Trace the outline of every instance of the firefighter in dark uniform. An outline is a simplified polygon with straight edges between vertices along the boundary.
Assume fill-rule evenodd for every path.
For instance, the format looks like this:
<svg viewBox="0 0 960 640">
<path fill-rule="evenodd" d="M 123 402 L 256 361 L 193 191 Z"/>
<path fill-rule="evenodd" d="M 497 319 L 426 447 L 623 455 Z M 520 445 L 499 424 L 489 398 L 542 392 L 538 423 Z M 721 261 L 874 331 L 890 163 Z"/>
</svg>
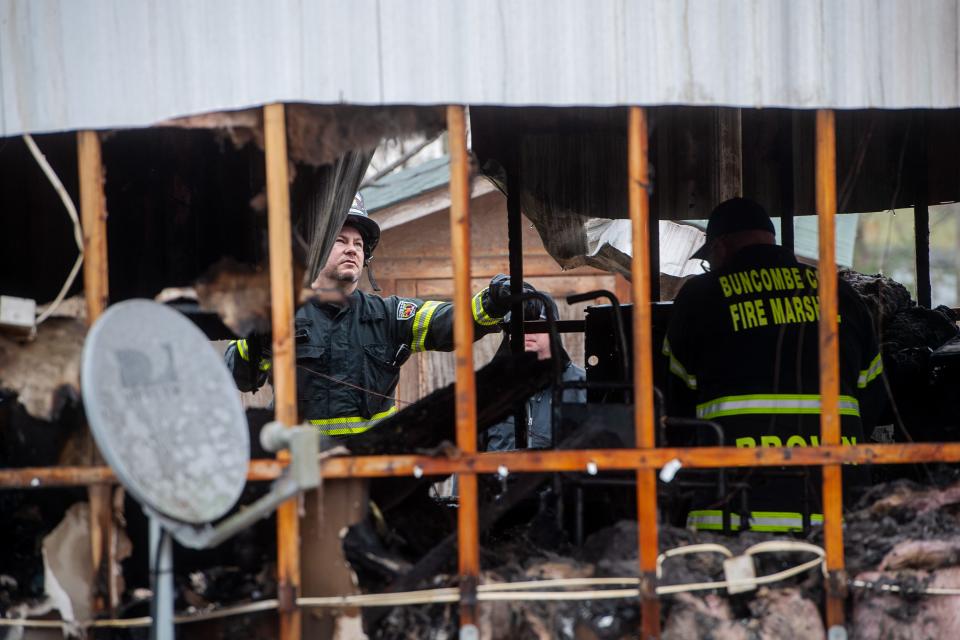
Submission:
<svg viewBox="0 0 960 640">
<path fill-rule="evenodd" d="M 357 194 L 325 265 L 311 287 L 319 293 L 320 300 L 309 302 L 298 309 L 295 316 L 298 409 L 301 420 L 316 425 L 325 436 L 347 436 L 365 432 L 382 419 L 396 412 L 394 397 L 401 365 L 414 353 L 430 350 L 452 351 L 453 347 L 453 307 L 450 303 L 392 296 L 386 298 L 360 291 L 358 286 L 363 269 L 369 262 L 380 238 L 380 226 L 367 215 L 361 196 Z M 267 381 L 271 364 L 266 339 L 253 338 L 232 342 L 224 355 L 240 391 L 254 391 Z M 510 306 L 509 277 L 501 274 L 493 278 L 491 284 L 473 297 L 471 306 L 475 339 L 500 330 L 499 322 Z"/>
<path fill-rule="evenodd" d="M 798 262 L 792 252 L 775 244 L 775 229 L 763 207 L 748 199 L 736 198 L 723 202 L 710 214 L 704 246 L 693 256 L 710 262 L 710 272 L 691 278 L 677 294 L 663 348 L 671 371 L 670 413 L 690 414 L 721 424 L 728 445 L 740 447 L 795 447 L 819 445 L 820 414 L 818 332 L 819 305 L 817 269 Z M 839 286 L 840 409 L 842 444 L 862 444 L 881 408 L 882 363 L 870 313 L 854 290 L 841 279 Z M 730 509 L 733 529 L 745 528 L 739 513 L 748 511 L 750 529 L 768 531 L 801 531 L 803 511 L 810 514 L 809 524 L 822 523 L 819 470 L 796 474 L 757 471 L 749 476 L 746 511 L 736 498 L 717 505 L 716 496 L 697 496 L 686 523 L 696 529 L 721 529 L 722 509 Z M 850 480 L 863 482 L 865 470 L 847 468 L 844 475 Z"/>
</svg>

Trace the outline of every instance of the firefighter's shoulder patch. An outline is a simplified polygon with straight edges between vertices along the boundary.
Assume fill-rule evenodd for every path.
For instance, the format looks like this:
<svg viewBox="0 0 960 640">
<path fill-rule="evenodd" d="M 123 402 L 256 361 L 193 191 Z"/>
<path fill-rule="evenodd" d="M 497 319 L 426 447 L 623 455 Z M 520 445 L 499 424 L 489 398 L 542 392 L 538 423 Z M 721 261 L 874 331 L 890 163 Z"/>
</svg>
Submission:
<svg viewBox="0 0 960 640">
<path fill-rule="evenodd" d="M 396 316 L 397 320 L 407 320 L 413 318 L 418 308 L 415 303 L 408 301 L 400 301 L 397 307 L 397 314 Z"/>
</svg>

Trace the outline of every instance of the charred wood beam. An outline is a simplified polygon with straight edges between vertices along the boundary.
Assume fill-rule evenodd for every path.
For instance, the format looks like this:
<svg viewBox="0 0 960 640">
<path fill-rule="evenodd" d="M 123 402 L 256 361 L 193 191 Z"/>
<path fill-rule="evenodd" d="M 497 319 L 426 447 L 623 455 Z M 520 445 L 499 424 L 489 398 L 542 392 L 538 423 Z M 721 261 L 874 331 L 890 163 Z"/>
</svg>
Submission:
<svg viewBox="0 0 960 640">
<path fill-rule="evenodd" d="M 522 291 L 523 271 L 523 256 L 521 218 L 521 190 L 519 153 L 507 170 L 507 208 L 509 265 L 512 291 L 517 292 Z M 524 328 L 523 303 L 518 299 L 511 307 L 510 338 L 511 351 L 514 355 L 524 352 Z M 515 443 L 518 449 L 525 449 L 528 444 L 528 430 L 522 402 L 516 406 L 514 412 Z"/>
<path fill-rule="evenodd" d="M 922 111 L 916 116 L 919 120 L 919 133 L 915 160 L 913 164 L 916 176 L 917 194 L 914 209 L 914 220 L 917 290 L 917 300 L 919 305 L 926 308 L 932 308 L 932 299 L 930 265 L 930 231 L 927 186 L 928 180 L 928 172 L 926 119 Z"/>
<path fill-rule="evenodd" d="M 276 420 L 288 426 L 297 424 L 296 378 L 293 334 L 294 322 L 294 284 L 291 233 L 286 120 L 283 103 L 273 103 L 263 108 L 268 212 L 269 250 L 269 269 L 273 362 L 272 369 Z M 279 592 L 297 594 L 301 583 L 298 507 L 298 501 L 294 499 L 281 504 L 277 510 L 277 579 Z M 280 613 L 279 636 L 282 640 L 295 640 L 301 637 L 302 623 L 301 612 L 295 608 L 283 608 Z"/>
<path fill-rule="evenodd" d="M 725 447 L 660 447 L 652 449 L 588 449 L 577 451 L 552 451 L 540 450 L 486 453 L 450 458 L 414 454 L 372 455 L 329 457 L 321 461 L 321 473 L 325 479 L 356 477 L 410 477 L 418 467 L 423 476 L 444 476 L 465 471 L 495 474 L 500 466 L 507 466 L 511 473 L 537 473 L 551 471 L 580 472 L 592 461 L 601 472 L 660 468 L 675 459 L 680 461 L 684 468 L 761 467 L 836 465 L 852 464 L 893 465 L 937 462 L 960 463 L 960 443 L 927 442 L 905 444 L 837 445 L 810 447 L 773 447 L 751 448 Z M 0 488 L 32 488 L 78 486 L 96 483 L 118 482 L 110 467 L 100 466 L 82 467 L 66 466 L 62 467 L 28 467 L 0 470 Z M 286 465 L 282 460 L 251 460 L 247 478 L 252 482 L 272 481 L 279 477 Z"/>
<path fill-rule="evenodd" d="M 435 448 L 446 442 L 455 442 L 454 417 L 455 386 L 451 384 L 408 406 L 394 415 L 378 424 L 376 428 L 343 441 L 352 453 L 362 455 L 404 453 Z M 523 353 L 516 356 L 500 356 L 476 372 L 477 396 L 477 430 L 488 428 L 507 418 L 511 413 L 515 405 L 550 383 L 552 368 L 549 361 L 538 361 L 534 355 Z"/>
<path fill-rule="evenodd" d="M 930 235 L 929 214 L 928 205 L 919 201 L 914 208 L 914 219 L 917 289 L 917 299 L 919 306 L 929 309 L 932 308 L 932 297 L 930 267 Z"/>
<path fill-rule="evenodd" d="M 478 528 L 481 536 L 516 506 L 529 497 L 549 479 L 549 475 L 532 473 L 523 476 L 503 495 L 486 499 L 480 507 Z M 451 562 L 456 552 L 457 538 L 456 532 L 446 537 L 407 571 L 384 590 L 386 593 L 407 591 L 444 571 L 445 567 Z M 557 448 L 576 450 L 586 446 L 597 436 L 598 429 L 586 429 L 581 432 L 574 433 L 561 441 Z M 391 610 L 388 608 L 372 610 L 368 615 L 368 620 L 374 624 Z"/>
</svg>

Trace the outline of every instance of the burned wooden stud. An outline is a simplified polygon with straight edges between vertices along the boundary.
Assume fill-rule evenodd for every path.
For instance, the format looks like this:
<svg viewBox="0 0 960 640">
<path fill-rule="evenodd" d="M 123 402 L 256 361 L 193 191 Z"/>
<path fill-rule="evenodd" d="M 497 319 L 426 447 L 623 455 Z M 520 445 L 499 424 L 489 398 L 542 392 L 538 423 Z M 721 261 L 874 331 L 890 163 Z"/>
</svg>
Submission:
<svg viewBox="0 0 960 640">
<path fill-rule="evenodd" d="M 927 130 L 925 115 L 921 112 L 916 115 L 920 122 L 919 131 L 920 143 L 916 152 L 916 162 L 914 162 L 917 188 L 914 209 L 915 260 L 917 289 L 917 299 L 919 306 L 932 309 L 932 296 L 930 254 L 930 229 L 928 199 L 928 177 L 929 173 L 927 151 Z"/>
<path fill-rule="evenodd" d="M 648 213 L 647 222 L 649 233 L 647 245 L 649 250 L 649 293 L 651 302 L 659 302 L 661 298 L 660 255 L 660 245 L 659 220 L 655 212 L 653 216 Z"/>
<path fill-rule="evenodd" d="M 960 463 L 960 443 L 914 443 L 910 444 L 888 444 L 742 448 L 732 447 L 664 447 L 652 449 L 590 449 L 562 451 L 539 450 L 479 453 L 452 458 L 415 454 L 342 456 L 326 458 L 320 463 L 324 479 L 409 477 L 417 467 L 424 476 L 446 476 L 456 473 L 495 474 L 500 466 L 507 466 L 511 473 L 580 472 L 592 461 L 602 470 L 619 471 L 642 469 L 658 469 L 676 458 L 684 468 L 693 469 L 832 465 L 853 464 L 890 465 L 939 462 Z M 21 489 L 78 486 L 100 483 L 117 483 L 116 476 L 108 466 L 89 467 L 31 467 L 0 470 L 0 489 L 13 488 Z M 285 467 L 285 461 L 271 459 L 251 460 L 247 478 L 251 482 L 275 481 Z"/>
<path fill-rule="evenodd" d="M 930 270 L 930 239 L 929 208 L 925 202 L 919 201 L 914 205 L 914 222 L 917 282 L 917 299 L 919 307 L 932 308 L 932 292 Z"/>
<path fill-rule="evenodd" d="M 291 234 L 287 147 L 284 105 L 278 103 L 264 106 L 264 126 L 267 188 L 273 355 L 272 369 L 276 420 L 290 426 L 298 424 L 293 335 L 294 315 Z M 280 601 L 286 605 L 280 611 L 280 639 L 285 640 L 299 640 L 301 636 L 301 615 L 294 603 L 300 582 L 299 526 L 297 500 L 293 499 L 281 505 L 277 512 L 278 540 L 278 589 Z"/>
<path fill-rule="evenodd" d="M 471 313 L 470 269 L 469 160 L 466 144 L 465 107 L 450 105 L 447 109 L 448 132 L 450 144 L 451 238 L 454 278 L 454 335 L 456 370 L 455 387 L 455 405 L 457 445 L 464 453 L 475 453 L 477 449 L 476 418 L 476 394 L 473 361 L 473 327 Z M 476 474 L 464 473 L 459 476 L 458 546 L 460 584 L 460 629 L 476 624 L 476 591 L 479 569 L 478 498 Z"/>
<path fill-rule="evenodd" d="M 107 217 L 101 145 L 97 131 L 86 130 L 78 132 L 77 141 L 81 226 L 83 238 L 84 258 L 83 269 L 85 298 L 87 307 L 87 326 L 91 327 L 107 308 L 109 296 L 109 278 L 106 223 Z M 115 548 L 111 543 L 113 538 L 112 487 L 102 484 L 90 484 L 88 488 L 88 499 L 90 506 L 90 534 L 94 580 L 95 584 L 112 584 L 110 577 L 117 573 Z M 94 604 L 95 610 L 113 609 L 119 603 L 107 590 L 107 601 L 103 601 L 99 593 Z M 96 576 L 108 576 L 106 581 Z"/>
<path fill-rule="evenodd" d="M 960 462 L 960 443 L 916 443 L 910 444 L 839 445 L 812 447 L 764 447 L 748 448 L 726 447 L 679 447 L 647 449 L 593 449 L 562 451 L 537 450 L 481 453 L 475 456 L 463 456 L 456 459 L 414 455 L 336 457 L 322 461 L 322 472 L 325 479 L 353 476 L 376 477 L 399 477 L 411 475 L 416 467 L 426 476 L 443 476 L 463 472 L 495 474 L 500 466 L 507 466 L 511 473 L 550 472 L 580 472 L 592 461 L 600 470 L 619 471 L 642 469 L 656 470 L 676 458 L 685 469 L 765 467 L 855 464 L 906 464 L 920 462 Z M 261 469 L 259 478 L 266 479 L 267 469 Z"/>
<path fill-rule="evenodd" d="M 645 109 L 631 106 L 629 113 L 628 132 L 628 192 L 630 216 L 632 225 L 632 295 L 634 302 L 633 324 L 634 398 L 634 418 L 637 447 L 641 449 L 655 448 L 655 433 L 653 395 L 652 326 L 650 296 L 650 248 L 648 158 L 648 135 Z M 655 592 L 656 580 L 655 575 L 658 550 L 656 489 L 656 472 L 654 468 L 637 469 L 638 534 L 641 586 L 642 638 L 658 638 L 660 633 L 660 607 Z"/>
<path fill-rule="evenodd" d="M 109 282 L 108 273 L 107 235 L 106 223 L 107 215 L 104 191 L 104 182 L 100 139 L 96 131 L 82 131 L 77 133 L 80 202 L 84 252 L 84 288 L 87 306 L 87 323 L 90 327 L 104 311 L 108 303 Z"/>
<path fill-rule="evenodd" d="M 521 291 L 523 278 L 523 255 L 521 210 L 520 153 L 516 153 L 512 169 L 507 170 L 507 202 L 509 267 L 512 291 Z M 513 304 L 511 311 L 510 334 L 511 352 L 515 354 L 523 353 L 524 347 L 524 318 L 522 302 L 518 301 Z M 522 407 L 519 404 L 514 416 L 515 444 L 517 449 L 525 449 L 528 445 L 528 427 Z"/>
<path fill-rule="evenodd" d="M 449 384 L 410 404 L 395 414 L 378 423 L 377 428 L 351 437 L 346 445 L 352 455 L 374 455 L 407 454 L 413 451 L 425 454 L 443 452 L 444 442 L 451 443 L 456 441 L 455 422 L 456 389 L 454 384 Z M 476 420 L 478 433 L 508 418 L 516 407 L 536 392 L 546 388 L 555 380 L 552 363 L 537 360 L 535 355 L 523 353 L 518 356 L 500 356 L 475 372 L 477 405 Z"/>
<path fill-rule="evenodd" d="M 839 385 L 838 281 L 835 252 L 836 180 L 836 147 L 835 114 L 830 110 L 818 110 L 816 117 L 816 208 L 818 217 L 819 251 L 818 273 L 820 310 L 819 333 L 821 416 L 821 443 L 828 446 L 840 444 Z M 824 543 L 828 573 L 826 613 L 828 628 L 844 625 L 844 566 L 842 520 L 843 515 L 841 470 L 838 464 L 824 464 L 822 471 L 823 491 Z"/>
<path fill-rule="evenodd" d="M 784 211 L 780 217 L 781 225 L 781 245 L 793 252 L 795 251 L 795 241 L 794 216 L 792 211 Z"/>
</svg>

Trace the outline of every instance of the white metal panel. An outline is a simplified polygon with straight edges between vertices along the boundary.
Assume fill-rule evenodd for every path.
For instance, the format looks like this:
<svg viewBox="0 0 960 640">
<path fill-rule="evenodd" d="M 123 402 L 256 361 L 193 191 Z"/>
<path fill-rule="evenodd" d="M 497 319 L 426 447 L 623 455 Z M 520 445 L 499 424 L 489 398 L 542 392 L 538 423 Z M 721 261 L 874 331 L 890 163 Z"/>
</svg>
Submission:
<svg viewBox="0 0 960 640">
<path fill-rule="evenodd" d="M 0 136 L 35 131 L 145 126 L 171 117 L 283 101 L 362 104 L 643 105 L 665 104 L 855 108 L 960 107 L 960 0 L 203 0 L 0 0 Z"/>
</svg>

